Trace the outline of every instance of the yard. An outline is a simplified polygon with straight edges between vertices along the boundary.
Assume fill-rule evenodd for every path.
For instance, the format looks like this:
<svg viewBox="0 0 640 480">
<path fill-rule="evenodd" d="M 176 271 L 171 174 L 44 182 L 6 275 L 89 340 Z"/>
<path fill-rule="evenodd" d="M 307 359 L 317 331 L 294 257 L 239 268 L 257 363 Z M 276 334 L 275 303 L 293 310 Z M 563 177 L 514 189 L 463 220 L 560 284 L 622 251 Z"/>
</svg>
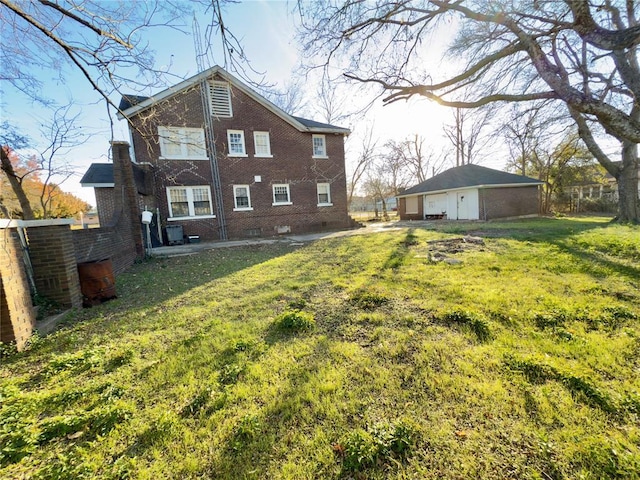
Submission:
<svg viewBox="0 0 640 480">
<path fill-rule="evenodd" d="M 144 261 L 118 279 L 119 299 L 77 313 L 58 334 L 35 340 L 27 353 L 5 355 L 0 366 L 0 478 L 224 478 L 289 479 L 350 478 L 482 479 L 640 478 L 640 228 L 611 225 L 603 218 L 566 218 L 497 223 L 439 224 L 437 229 L 414 228 L 300 244 L 279 244 L 213 250 L 195 255 Z"/>
</svg>

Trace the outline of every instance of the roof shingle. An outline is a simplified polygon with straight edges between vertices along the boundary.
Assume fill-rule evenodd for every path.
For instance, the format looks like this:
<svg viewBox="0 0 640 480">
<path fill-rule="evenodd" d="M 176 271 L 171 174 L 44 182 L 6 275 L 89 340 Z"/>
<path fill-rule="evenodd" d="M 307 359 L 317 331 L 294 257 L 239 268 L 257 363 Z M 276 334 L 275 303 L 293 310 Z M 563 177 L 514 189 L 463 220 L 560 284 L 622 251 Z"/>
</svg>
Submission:
<svg viewBox="0 0 640 480">
<path fill-rule="evenodd" d="M 419 184 L 404 191 L 400 196 L 405 196 L 422 193 L 434 192 L 469 187 L 512 185 L 531 185 L 542 184 L 539 180 L 524 176 L 501 171 L 477 165 L 468 164 L 447 170 Z"/>
</svg>

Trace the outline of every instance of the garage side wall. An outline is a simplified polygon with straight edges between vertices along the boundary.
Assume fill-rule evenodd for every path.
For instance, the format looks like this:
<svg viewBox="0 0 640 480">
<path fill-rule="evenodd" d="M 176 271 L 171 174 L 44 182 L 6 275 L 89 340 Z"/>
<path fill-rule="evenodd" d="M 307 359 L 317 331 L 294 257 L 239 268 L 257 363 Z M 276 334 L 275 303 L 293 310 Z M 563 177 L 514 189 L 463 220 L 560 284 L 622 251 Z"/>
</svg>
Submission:
<svg viewBox="0 0 640 480">
<path fill-rule="evenodd" d="M 479 190 L 480 219 L 487 220 L 502 218 L 523 216 L 539 214 L 539 197 L 537 185 L 521 187 L 488 188 Z"/>
<path fill-rule="evenodd" d="M 407 213 L 407 198 L 403 197 L 398 199 L 398 213 L 401 220 L 424 220 L 423 195 L 417 195 L 417 212 L 414 211 L 410 213 Z"/>
</svg>

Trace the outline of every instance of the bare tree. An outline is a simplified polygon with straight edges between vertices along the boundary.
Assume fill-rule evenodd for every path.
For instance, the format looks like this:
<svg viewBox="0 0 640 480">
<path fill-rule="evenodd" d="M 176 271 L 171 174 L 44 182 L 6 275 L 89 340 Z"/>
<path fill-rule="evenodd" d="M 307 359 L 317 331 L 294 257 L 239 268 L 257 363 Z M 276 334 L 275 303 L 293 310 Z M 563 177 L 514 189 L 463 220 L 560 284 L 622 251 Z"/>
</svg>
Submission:
<svg viewBox="0 0 640 480">
<path fill-rule="evenodd" d="M 45 140 L 45 146 L 36 153 L 19 154 L 18 151 L 29 148 L 31 140 L 17 134 L 16 129 L 6 122 L 2 126 L 3 132 L 0 136 L 2 147 L 2 171 L 19 203 L 23 219 L 33 219 L 40 215 L 45 219 L 51 216 L 55 198 L 64 195 L 59 187 L 75 173 L 74 168 L 67 159 L 70 150 L 86 142 L 87 138 L 76 124 L 80 113 L 72 113 L 72 105 L 55 109 L 53 119 L 50 123 L 43 125 L 42 135 Z M 35 187 L 40 214 L 36 215 L 32 202 L 29 198 Z M 27 191 L 26 184 L 30 184 L 31 188 Z"/>
<path fill-rule="evenodd" d="M 445 136 L 452 142 L 456 156 L 455 166 L 459 166 L 469 164 L 479 163 L 484 149 L 490 141 L 489 129 L 492 111 L 486 108 L 473 111 L 465 110 L 461 108 L 455 108 L 453 111 L 453 124 L 443 126 Z"/>
<path fill-rule="evenodd" d="M 142 34 L 148 29 L 163 26 L 172 29 L 180 28 L 181 19 L 186 11 L 172 2 L 106 2 L 87 0 L 70 0 L 64 3 L 47 0 L 35 0 L 27 2 L 0 0 L 0 16 L 3 26 L 3 38 L 17 40 L 12 42 L 3 42 L 1 79 L 35 100 L 48 104 L 52 101 L 46 97 L 46 87 L 35 73 L 39 69 L 46 69 L 64 78 L 64 65 L 71 65 L 108 104 L 117 109 L 117 105 L 111 99 L 110 94 L 124 86 L 129 90 L 161 83 L 166 72 L 154 69 L 153 56 Z"/>
<path fill-rule="evenodd" d="M 501 125 L 496 133 L 496 137 L 500 137 L 506 139 L 507 144 L 511 157 L 511 164 L 518 169 L 521 175 L 527 175 L 528 171 L 527 166 L 527 159 L 537 151 L 538 146 L 542 140 L 542 132 L 544 125 L 544 121 L 540 112 L 540 108 L 536 106 L 524 110 L 524 111 L 515 106 L 510 111 L 505 123 Z"/>
<path fill-rule="evenodd" d="M 290 114 L 296 114 L 298 115 L 306 109 L 308 103 L 303 83 L 298 79 L 288 81 L 282 88 L 275 87 L 263 89 L 263 92 L 269 100 L 284 111 Z"/>
<path fill-rule="evenodd" d="M 640 42 L 639 6 L 635 0 L 591 2 L 587 0 L 565 0 L 561 2 L 533 2 L 515 3 L 505 0 L 486 2 L 454 2 L 446 0 L 418 0 L 413 2 L 320 2 L 309 5 L 298 3 L 307 23 L 305 51 L 324 54 L 329 63 L 351 58 L 344 75 L 353 80 L 381 86 L 388 94 L 384 100 L 389 103 L 419 95 L 445 106 L 464 108 L 475 108 L 494 103 L 549 100 L 564 105 L 577 126 L 580 137 L 594 156 L 617 181 L 619 190 L 619 221 L 640 222 L 640 210 L 637 185 L 638 159 L 637 145 L 640 141 L 640 105 L 635 99 L 640 98 L 640 67 L 637 57 L 637 47 Z M 423 40 L 445 21 L 460 27 L 450 53 L 467 60 L 455 74 L 435 79 L 436 71 L 428 72 L 423 69 Z M 622 162 L 616 163 L 605 151 L 603 140 L 609 136 L 622 145 Z"/>
<path fill-rule="evenodd" d="M 350 209 L 354 194 L 357 188 L 364 176 L 374 163 L 377 155 L 377 141 L 374 137 L 373 132 L 373 127 L 369 126 L 364 133 L 357 158 L 352 170 L 348 175 L 347 193 L 348 197 L 347 203 Z"/>
<path fill-rule="evenodd" d="M 425 138 L 416 134 L 401 141 L 390 140 L 385 143 L 386 152 L 385 156 L 393 162 L 403 166 L 410 179 L 409 183 L 420 183 L 439 172 L 443 166 L 444 157 L 436 155 L 434 151 L 425 145 Z"/>
</svg>

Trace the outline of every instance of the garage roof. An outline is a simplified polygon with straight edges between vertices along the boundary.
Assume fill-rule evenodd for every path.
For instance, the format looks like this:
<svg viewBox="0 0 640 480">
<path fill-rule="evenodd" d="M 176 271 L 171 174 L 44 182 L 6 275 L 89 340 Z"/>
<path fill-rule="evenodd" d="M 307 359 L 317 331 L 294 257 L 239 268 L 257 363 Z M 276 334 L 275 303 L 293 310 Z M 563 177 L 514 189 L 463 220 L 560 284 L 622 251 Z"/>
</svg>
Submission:
<svg viewBox="0 0 640 480">
<path fill-rule="evenodd" d="M 397 197 L 404 197 L 424 193 L 431 193 L 463 188 L 469 188 L 507 186 L 525 186 L 538 185 L 544 183 L 536 179 L 525 176 L 510 173 L 476 165 L 468 164 L 447 170 L 419 184 L 404 191 Z"/>
</svg>

